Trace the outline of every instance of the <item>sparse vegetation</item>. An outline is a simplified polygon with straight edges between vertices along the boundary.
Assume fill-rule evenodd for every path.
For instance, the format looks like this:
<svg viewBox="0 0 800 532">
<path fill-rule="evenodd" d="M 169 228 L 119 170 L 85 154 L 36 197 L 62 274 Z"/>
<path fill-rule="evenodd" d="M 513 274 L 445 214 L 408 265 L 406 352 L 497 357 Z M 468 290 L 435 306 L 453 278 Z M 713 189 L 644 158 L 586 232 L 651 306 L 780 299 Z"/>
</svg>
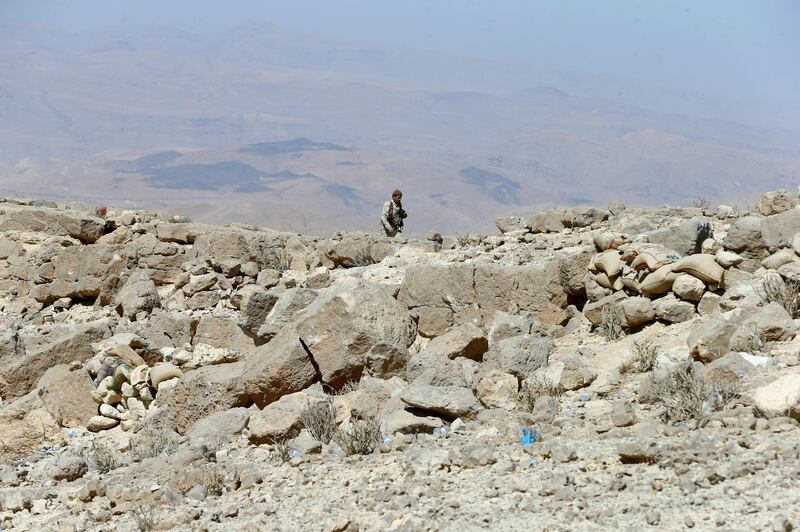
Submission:
<svg viewBox="0 0 800 532">
<path fill-rule="evenodd" d="M 455 236 L 459 247 L 464 248 L 462 247 L 467 247 L 469 244 L 469 235 L 466 233 L 459 233 L 455 235 Z"/>
<path fill-rule="evenodd" d="M 533 411 L 536 401 L 541 397 L 547 396 L 552 397 L 559 397 L 564 393 L 564 389 L 559 385 L 550 381 L 544 376 L 538 375 L 529 377 L 523 383 L 518 394 L 518 398 L 521 405 L 528 411 Z"/>
<path fill-rule="evenodd" d="M 754 323 L 752 328 L 745 339 L 739 341 L 734 345 L 731 346 L 733 350 L 743 352 L 751 353 L 755 354 L 763 352 L 765 347 L 765 343 L 758 334 L 757 327 Z"/>
<path fill-rule="evenodd" d="M 291 257 L 285 247 L 279 247 L 268 250 L 265 259 L 265 264 L 266 268 L 274 269 L 282 273 L 290 269 L 291 263 Z"/>
<path fill-rule="evenodd" d="M 663 415 L 665 421 L 680 421 L 692 419 L 703 421 L 713 411 L 722 409 L 733 399 L 739 396 L 739 384 L 731 381 L 718 381 L 710 383 L 705 382 L 696 372 L 693 364 L 689 362 L 655 374 L 654 383 L 657 397 L 665 408 Z"/>
<path fill-rule="evenodd" d="M 147 531 L 154 530 L 156 525 L 153 506 L 148 505 L 140 505 L 131 511 L 132 516 L 139 531 Z"/>
<path fill-rule="evenodd" d="M 566 288 L 572 284 L 573 280 L 573 275 L 569 267 L 569 263 L 567 259 L 562 257 L 558 260 L 557 267 L 557 271 L 560 285 L 562 288 Z"/>
<path fill-rule="evenodd" d="M 291 458 L 289 440 L 288 438 L 281 438 L 272 443 L 272 449 L 271 453 L 273 457 L 283 463 L 288 462 Z"/>
<path fill-rule="evenodd" d="M 620 373 L 644 373 L 650 371 L 655 368 L 658 354 L 657 346 L 650 341 L 645 340 L 641 341 L 638 340 L 633 342 L 633 350 L 634 354 L 633 358 L 625 361 L 620 368 Z"/>
<path fill-rule="evenodd" d="M 311 404 L 302 411 L 300 418 L 303 425 L 316 440 L 326 444 L 330 442 L 334 435 L 337 429 L 335 418 L 335 413 L 332 400 L 329 398 L 325 400 Z"/>
<path fill-rule="evenodd" d="M 137 461 L 158 456 L 165 457 L 172 455 L 178 450 L 180 444 L 179 437 L 176 433 L 170 431 L 158 429 L 144 429 L 135 435 L 131 441 L 132 457 Z"/>
<path fill-rule="evenodd" d="M 625 336 L 625 332 L 623 326 L 624 320 L 624 316 L 621 309 L 614 305 L 607 305 L 602 312 L 602 319 L 600 327 L 601 334 L 609 341 L 615 341 L 619 340 Z"/>
<path fill-rule="evenodd" d="M 704 211 L 708 210 L 710 208 L 711 202 L 708 197 L 698 197 L 693 202 L 693 206 L 700 209 Z"/>
<path fill-rule="evenodd" d="M 761 299 L 763 304 L 778 303 L 794 318 L 800 317 L 800 279 L 784 280 L 777 276 L 769 276 L 761 285 L 756 287 L 757 293 Z"/>
<path fill-rule="evenodd" d="M 87 461 L 93 461 L 101 475 L 125 465 L 124 461 L 122 461 L 118 453 L 109 447 L 103 444 L 99 444 L 96 442 L 92 442 L 92 449 L 86 454 Z"/>
<path fill-rule="evenodd" d="M 348 427 L 337 429 L 333 436 L 333 441 L 338 444 L 347 455 L 352 455 L 356 454 L 363 455 L 371 454 L 382 441 L 382 436 L 380 428 L 380 423 L 376 417 L 370 417 L 360 420 L 351 420 Z"/>
<path fill-rule="evenodd" d="M 221 496 L 224 491 L 225 472 L 218 466 L 214 465 L 209 465 L 204 469 L 202 477 L 202 482 L 206 489 L 206 494 L 214 496 Z"/>
<path fill-rule="evenodd" d="M 360 248 L 354 253 L 351 261 L 347 265 L 351 267 L 362 267 L 371 265 L 376 263 L 370 252 L 368 248 Z"/>
</svg>

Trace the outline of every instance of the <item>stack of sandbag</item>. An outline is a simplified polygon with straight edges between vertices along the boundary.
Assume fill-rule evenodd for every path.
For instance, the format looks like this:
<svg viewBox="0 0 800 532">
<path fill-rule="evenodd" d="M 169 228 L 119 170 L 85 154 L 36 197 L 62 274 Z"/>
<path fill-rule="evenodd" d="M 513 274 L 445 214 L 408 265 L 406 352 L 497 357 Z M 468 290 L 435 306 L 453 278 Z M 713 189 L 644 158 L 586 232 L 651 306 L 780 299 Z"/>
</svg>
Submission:
<svg viewBox="0 0 800 532">
<path fill-rule="evenodd" d="M 151 367 L 128 345 L 120 344 L 110 348 L 102 354 L 104 362 L 97 380 L 96 388 L 92 392 L 93 399 L 99 404 L 98 415 L 91 418 L 87 428 L 92 431 L 106 430 L 121 425 L 124 430 L 128 430 L 146 415 L 147 410 L 155 399 L 159 390 L 174 384 L 184 374 L 179 367 L 169 363 L 158 363 Z"/>
</svg>

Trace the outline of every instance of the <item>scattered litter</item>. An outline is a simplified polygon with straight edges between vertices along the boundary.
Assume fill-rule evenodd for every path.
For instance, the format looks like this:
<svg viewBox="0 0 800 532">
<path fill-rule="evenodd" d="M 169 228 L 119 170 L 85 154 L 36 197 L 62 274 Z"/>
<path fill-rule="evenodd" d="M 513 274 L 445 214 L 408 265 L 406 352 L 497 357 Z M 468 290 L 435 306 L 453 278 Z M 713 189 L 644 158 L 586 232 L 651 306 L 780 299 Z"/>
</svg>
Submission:
<svg viewBox="0 0 800 532">
<path fill-rule="evenodd" d="M 540 435 L 538 428 L 534 427 L 521 427 L 522 438 L 520 442 L 521 445 L 529 445 L 535 443 L 539 439 Z"/>
</svg>

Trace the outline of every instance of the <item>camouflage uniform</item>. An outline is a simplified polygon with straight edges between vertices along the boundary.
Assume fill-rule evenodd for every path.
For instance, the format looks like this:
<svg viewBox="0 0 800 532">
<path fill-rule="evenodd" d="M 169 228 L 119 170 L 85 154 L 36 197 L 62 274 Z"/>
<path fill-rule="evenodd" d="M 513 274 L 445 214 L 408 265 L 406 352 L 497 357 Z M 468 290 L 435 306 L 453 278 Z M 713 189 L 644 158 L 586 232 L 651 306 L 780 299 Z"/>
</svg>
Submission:
<svg viewBox="0 0 800 532">
<path fill-rule="evenodd" d="M 392 237 L 402 232 L 403 224 L 403 220 L 401 216 L 402 205 L 397 205 L 392 199 L 384 204 L 381 217 L 382 228 L 387 236 Z"/>
</svg>

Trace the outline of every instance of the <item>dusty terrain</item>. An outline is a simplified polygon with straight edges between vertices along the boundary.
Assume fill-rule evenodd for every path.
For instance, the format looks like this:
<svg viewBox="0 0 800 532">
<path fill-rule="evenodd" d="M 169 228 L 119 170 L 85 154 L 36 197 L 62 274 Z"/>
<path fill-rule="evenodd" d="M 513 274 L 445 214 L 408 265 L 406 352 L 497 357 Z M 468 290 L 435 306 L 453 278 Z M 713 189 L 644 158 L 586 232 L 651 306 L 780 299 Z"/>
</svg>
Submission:
<svg viewBox="0 0 800 532">
<path fill-rule="evenodd" d="M 209 226 L 138 210 L 97 212 L 85 205 L 9 199 L 0 203 L 0 465 L 0 530 L 534 530 L 659 529 L 792 530 L 798 522 L 796 482 L 800 473 L 800 340 L 797 336 L 800 283 L 800 199 L 791 191 L 765 193 L 750 213 L 727 207 L 636 209 L 612 202 L 608 209 L 572 208 L 497 219 L 497 234 L 427 235 L 423 241 L 356 232 L 316 238 L 251 226 Z"/>
</svg>

